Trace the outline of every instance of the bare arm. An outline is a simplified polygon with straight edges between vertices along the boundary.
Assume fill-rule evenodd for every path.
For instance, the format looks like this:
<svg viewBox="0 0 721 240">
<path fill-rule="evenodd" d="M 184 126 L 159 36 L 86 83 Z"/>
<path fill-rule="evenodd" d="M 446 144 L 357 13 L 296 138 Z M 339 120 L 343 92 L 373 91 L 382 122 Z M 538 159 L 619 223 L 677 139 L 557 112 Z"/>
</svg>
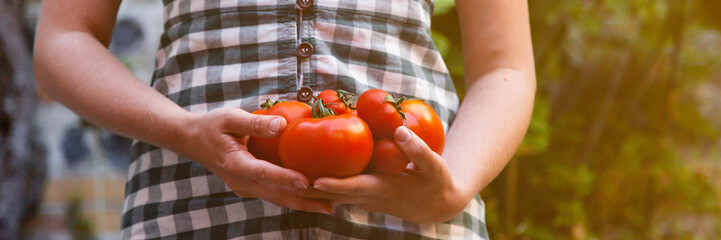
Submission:
<svg viewBox="0 0 721 240">
<path fill-rule="evenodd" d="M 447 161 L 453 176 L 470 183 L 468 191 L 474 195 L 492 181 L 505 166 L 514 154 L 525 135 L 532 113 L 536 84 L 532 45 L 531 40 L 527 1 L 523 0 L 496 1 L 492 0 L 457 0 L 457 7 L 460 18 L 466 74 L 466 95 L 448 135 L 446 149 L 443 156 Z"/>
<path fill-rule="evenodd" d="M 38 84 L 42 91 L 54 99 L 67 106 L 82 117 L 95 124 L 125 136 L 138 138 L 155 145 L 178 151 L 178 142 L 168 141 L 172 139 L 179 139 L 181 125 L 190 114 L 148 86 L 139 79 L 107 50 L 111 37 L 120 0 L 94 1 L 71 1 L 49 0 L 44 2 L 37 29 L 35 48 L 35 68 Z"/>
<path fill-rule="evenodd" d="M 516 151 L 524 136 L 530 121 L 535 91 L 535 79 L 527 4 L 525 0 L 457 0 L 461 24 L 463 46 L 465 57 L 467 94 L 447 137 L 443 156 L 436 155 L 420 138 L 404 127 L 399 127 L 395 133 L 396 144 L 415 166 L 396 176 L 365 174 L 344 179 L 322 178 L 315 181 L 314 185 L 317 189 L 347 196 L 333 199 L 335 203 L 354 204 L 371 211 L 385 212 L 414 222 L 430 223 L 448 220 L 463 210 L 477 193 L 495 178 Z"/>
<path fill-rule="evenodd" d="M 251 135 L 269 137 L 277 136 L 285 126 L 285 120 L 280 117 L 254 115 L 237 108 L 220 108 L 205 114 L 193 114 L 186 111 L 141 81 L 107 50 L 120 1 L 116 0 L 45 0 L 37 28 L 35 52 L 35 68 L 38 84 L 43 92 L 65 105 L 92 123 L 120 134 L 171 150 L 201 164 L 221 178 L 238 195 L 264 199 L 285 207 L 309 211 L 328 212 L 333 208 L 329 201 L 300 198 L 287 189 L 308 186 L 308 180 L 298 172 L 282 168 L 265 161 L 255 159 L 247 150 L 243 136 Z"/>
</svg>

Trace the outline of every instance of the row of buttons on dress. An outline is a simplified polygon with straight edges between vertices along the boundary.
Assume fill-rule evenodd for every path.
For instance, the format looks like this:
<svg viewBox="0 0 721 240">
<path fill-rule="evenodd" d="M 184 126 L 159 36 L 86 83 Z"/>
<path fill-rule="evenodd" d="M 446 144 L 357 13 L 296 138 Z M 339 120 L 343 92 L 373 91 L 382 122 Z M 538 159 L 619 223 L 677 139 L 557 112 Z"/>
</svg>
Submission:
<svg viewBox="0 0 721 240">
<path fill-rule="evenodd" d="M 313 4 L 313 0 L 297 0 L 296 2 L 298 6 L 302 9 L 306 9 L 310 8 Z"/>
<path fill-rule="evenodd" d="M 306 58 L 310 57 L 313 53 L 314 49 L 313 45 L 307 42 L 303 42 L 296 47 L 297 55 L 302 58 Z M 313 91 L 310 87 L 306 86 L 302 86 L 297 92 L 297 96 L 298 100 L 302 101 L 307 102 L 312 98 Z M 313 4 L 313 0 L 296 0 L 297 7 L 302 11 L 310 8 Z M 305 217 L 309 215 L 309 213 L 302 211 L 294 211 L 295 214 L 302 217 Z M 302 239 L 304 234 L 302 232 L 299 237 Z M 301 225 L 305 225 L 302 222 Z"/>
<path fill-rule="evenodd" d="M 298 56 L 302 58 L 306 58 L 310 57 L 313 53 L 314 49 L 313 45 L 307 42 L 303 42 L 298 45 L 296 50 Z M 298 90 L 297 95 L 298 100 L 306 102 L 312 99 L 313 90 L 310 87 L 304 86 Z M 313 0 L 296 0 L 297 7 L 301 10 L 309 9 L 313 4 Z"/>
<path fill-rule="evenodd" d="M 314 52 L 314 46 L 307 42 L 303 42 L 298 45 L 296 50 L 298 56 L 305 59 L 311 56 Z M 312 214 L 304 211 L 292 211 L 299 218 L 297 219 L 299 226 L 299 238 L 304 239 L 307 233 L 302 230 L 306 227 L 306 222 L 305 218 Z M 306 86 L 302 86 L 297 92 L 297 96 L 298 100 L 306 102 L 310 101 L 312 99 L 313 91 L 310 87 Z M 313 0 L 296 0 L 297 6 L 301 11 L 309 9 L 313 4 Z"/>
</svg>

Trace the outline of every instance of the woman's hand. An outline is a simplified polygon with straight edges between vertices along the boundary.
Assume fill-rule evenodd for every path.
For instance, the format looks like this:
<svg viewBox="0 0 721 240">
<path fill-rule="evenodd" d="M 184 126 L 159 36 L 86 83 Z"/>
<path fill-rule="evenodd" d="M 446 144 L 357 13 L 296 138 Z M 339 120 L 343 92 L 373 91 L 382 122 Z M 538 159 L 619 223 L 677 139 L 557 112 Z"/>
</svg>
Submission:
<svg viewBox="0 0 721 240">
<path fill-rule="evenodd" d="M 462 211 L 476 193 L 475 191 L 470 191 L 451 175 L 450 171 L 443 158 L 431 150 L 422 140 L 406 127 L 399 127 L 395 132 L 395 140 L 398 146 L 411 161 L 412 167 L 397 175 L 386 175 L 364 174 L 343 179 L 329 178 L 320 178 L 313 183 L 315 189 L 334 194 L 329 196 L 335 204 L 354 204 L 369 211 L 384 212 L 417 223 L 431 223 L 445 221 L 455 216 Z"/>
<path fill-rule="evenodd" d="M 286 125 L 285 119 L 278 116 L 266 116 L 252 114 L 237 108 L 220 108 L 205 114 L 194 114 L 187 119 L 186 130 L 181 143 L 176 147 L 176 151 L 181 155 L 199 163 L 222 179 L 238 196 L 258 198 L 271 202 L 279 206 L 300 210 L 325 213 L 329 213 L 333 210 L 331 202 L 327 200 L 308 199 L 295 195 L 293 191 L 306 189 L 309 184 L 307 178 L 300 173 L 292 170 L 283 168 L 266 161 L 257 159 L 248 152 L 246 145 L 249 135 L 268 138 L 279 136 Z"/>
</svg>

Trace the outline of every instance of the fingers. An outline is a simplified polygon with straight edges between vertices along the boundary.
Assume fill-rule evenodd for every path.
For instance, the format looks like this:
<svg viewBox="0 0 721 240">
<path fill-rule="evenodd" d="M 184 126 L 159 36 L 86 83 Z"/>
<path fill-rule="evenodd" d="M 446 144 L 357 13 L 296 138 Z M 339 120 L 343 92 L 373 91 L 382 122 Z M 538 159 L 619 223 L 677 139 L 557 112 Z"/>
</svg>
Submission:
<svg viewBox="0 0 721 240">
<path fill-rule="evenodd" d="M 429 148 L 425 142 L 410 130 L 406 127 L 402 126 L 396 129 L 394 138 L 398 147 L 418 170 L 423 171 L 438 169 L 442 161 L 442 159 L 434 152 Z"/>
<path fill-rule="evenodd" d="M 278 189 L 274 190 L 270 190 L 273 192 L 271 197 L 267 199 L 275 204 L 279 206 L 299 210 L 311 212 L 317 212 L 326 214 L 330 214 L 333 210 L 334 206 L 329 200 L 311 199 L 303 198 L 283 189 Z"/>
<path fill-rule="evenodd" d="M 326 192 L 346 195 L 355 196 L 363 196 L 383 194 L 386 187 L 383 176 L 362 174 L 342 179 L 330 178 L 319 178 L 313 183 L 315 189 Z"/>
<path fill-rule="evenodd" d="M 277 187 L 271 187 L 264 184 L 249 180 L 239 181 L 240 188 L 234 190 L 235 194 L 241 197 L 248 197 L 259 198 L 270 202 L 278 206 L 289 208 L 296 210 L 329 214 L 333 211 L 333 204 L 330 200 L 310 199 L 300 197 L 285 189 Z"/>
<path fill-rule="evenodd" d="M 309 186 L 309 182 L 305 176 L 298 172 L 280 167 L 267 161 L 255 159 L 251 154 L 245 151 L 236 151 L 228 156 L 223 167 L 234 175 L 239 176 L 272 186 L 281 186 L 287 189 L 305 189 Z"/>
<path fill-rule="evenodd" d="M 223 128 L 229 132 L 240 135 L 249 135 L 267 138 L 278 137 L 287 124 L 284 118 L 279 116 L 265 115 L 258 115 L 249 113 L 240 109 L 230 109 L 224 115 Z"/>
<path fill-rule="evenodd" d="M 332 201 L 336 201 L 336 200 L 348 197 L 347 195 L 343 195 L 339 194 L 326 192 L 314 189 L 315 188 L 308 188 L 306 189 L 294 189 L 293 191 L 295 195 L 305 198 L 312 199 L 323 199 Z"/>
</svg>

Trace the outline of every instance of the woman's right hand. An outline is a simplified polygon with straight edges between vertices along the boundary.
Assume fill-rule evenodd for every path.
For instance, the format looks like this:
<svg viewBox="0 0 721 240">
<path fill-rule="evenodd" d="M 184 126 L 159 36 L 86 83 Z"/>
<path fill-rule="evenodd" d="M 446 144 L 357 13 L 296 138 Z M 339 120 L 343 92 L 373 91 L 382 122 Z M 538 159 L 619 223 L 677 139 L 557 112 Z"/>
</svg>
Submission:
<svg viewBox="0 0 721 240">
<path fill-rule="evenodd" d="M 297 181 L 299 186 L 309 186 L 308 180 L 300 173 L 277 166 L 265 161 L 256 159 L 248 152 L 245 144 L 248 135 L 269 137 L 278 136 L 286 124 L 284 118 L 269 116 L 257 116 L 236 108 L 220 108 L 205 114 L 191 114 L 139 79 L 107 49 L 111 39 L 113 27 L 121 0 L 91 1 L 77 1 L 70 4 L 62 0 L 44 0 L 38 23 L 33 61 L 38 85 L 44 93 L 71 109 L 83 118 L 98 126 L 124 136 L 137 139 L 159 147 L 166 148 L 199 163 L 218 176 L 239 196 L 264 199 L 280 206 L 306 211 L 327 212 L 333 208 L 328 200 L 313 200 L 300 197 L 290 191 L 298 189 L 293 183 Z M 271 121 L 278 118 L 277 125 Z"/>
<path fill-rule="evenodd" d="M 301 197 L 293 192 L 306 190 L 310 183 L 304 175 L 296 171 L 284 168 L 263 160 L 257 159 L 249 153 L 246 145 L 249 137 L 254 136 L 270 138 L 279 136 L 282 132 L 286 125 L 285 119 L 278 116 L 255 115 L 238 108 L 219 108 L 204 114 L 192 114 L 185 120 L 187 128 L 183 130 L 182 138 L 174 150 L 183 156 L 199 163 L 215 174 L 239 196 L 257 198 L 271 202 L 279 206 L 299 210 L 324 213 L 329 213 L 334 209 L 332 204 L 329 200 L 310 199 Z"/>
</svg>

